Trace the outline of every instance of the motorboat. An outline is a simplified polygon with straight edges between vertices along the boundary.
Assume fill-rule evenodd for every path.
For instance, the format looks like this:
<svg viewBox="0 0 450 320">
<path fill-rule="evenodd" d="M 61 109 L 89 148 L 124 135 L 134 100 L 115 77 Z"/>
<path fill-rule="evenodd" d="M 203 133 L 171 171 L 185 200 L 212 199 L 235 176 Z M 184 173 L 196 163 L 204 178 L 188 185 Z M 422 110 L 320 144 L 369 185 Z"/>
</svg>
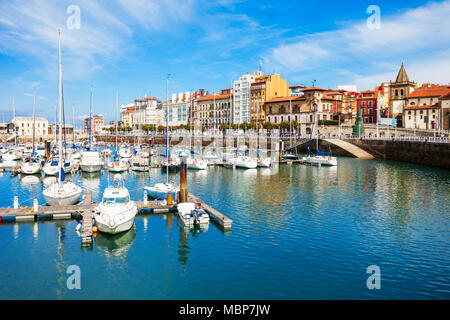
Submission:
<svg viewBox="0 0 450 320">
<path fill-rule="evenodd" d="M 117 234 L 131 229 L 134 223 L 134 220 L 137 213 L 137 207 L 134 201 L 131 201 L 128 189 L 123 186 L 119 187 L 110 187 L 106 188 L 103 194 L 102 201 L 96 206 L 94 218 L 100 232 L 111 234 Z"/>
<path fill-rule="evenodd" d="M 41 172 L 41 167 L 40 163 L 37 160 L 29 158 L 27 160 L 26 158 L 22 164 L 21 164 L 19 169 L 20 173 L 27 175 L 33 175 Z"/>
<path fill-rule="evenodd" d="M 188 226 L 197 225 L 202 225 L 209 224 L 210 219 L 208 214 L 198 205 L 194 203 L 188 202 L 183 203 L 179 203 L 177 206 L 178 214 L 180 218 L 184 225 Z"/>
<path fill-rule="evenodd" d="M 2 159 L 5 161 L 13 161 L 20 160 L 22 155 L 22 152 L 17 150 L 13 150 L 11 149 L 2 154 Z"/>
<path fill-rule="evenodd" d="M 162 200 L 167 199 L 168 195 L 172 193 L 173 199 L 176 199 L 177 195 L 180 190 L 179 187 L 177 187 L 169 183 L 158 183 L 153 186 L 148 186 L 144 187 L 144 190 L 146 190 L 149 197 Z"/>
<path fill-rule="evenodd" d="M 188 169 L 203 170 L 207 169 L 208 163 L 206 160 L 200 159 L 192 158 L 188 157 L 186 161 Z"/>
<path fill-rule="evenodd" d="M 146 159 L 140 156 L 133 157 L 131 169 L 134 171 L 142 171 L 140 172 L 146 171 L 150 168 L 149 167 L 148 159 Z"/>
<path fill-rule="evenodd" d="M 99 154 L 99 153 L 100 152 L 88 150 L 90 151 L 84 151 L 81 158 L 80 165 L 82 171 L 87 172 L 97 172 L 101 170 L 103 166 L 103 164 Z"/>
</svg>

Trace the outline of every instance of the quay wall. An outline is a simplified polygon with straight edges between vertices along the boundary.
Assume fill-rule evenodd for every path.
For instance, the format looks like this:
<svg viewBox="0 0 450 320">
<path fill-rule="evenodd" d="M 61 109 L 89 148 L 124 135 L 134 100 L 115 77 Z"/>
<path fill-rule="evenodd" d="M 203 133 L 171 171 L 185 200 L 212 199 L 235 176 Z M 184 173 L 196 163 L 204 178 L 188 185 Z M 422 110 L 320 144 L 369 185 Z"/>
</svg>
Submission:
<svg viewBox="0 0 450 320">
<path fill-rule="evenodd" d="M 438 167 L 446 169 L 450 169 L 450 143 L 439 143 L 429 142 L 407 141 L 383 140 L 363 140 L 349 139 L 344 141 L 346 141 L 355 145 L 366 151 L 378 159 L 400 161 L 429 166 Z"/>
</svg>

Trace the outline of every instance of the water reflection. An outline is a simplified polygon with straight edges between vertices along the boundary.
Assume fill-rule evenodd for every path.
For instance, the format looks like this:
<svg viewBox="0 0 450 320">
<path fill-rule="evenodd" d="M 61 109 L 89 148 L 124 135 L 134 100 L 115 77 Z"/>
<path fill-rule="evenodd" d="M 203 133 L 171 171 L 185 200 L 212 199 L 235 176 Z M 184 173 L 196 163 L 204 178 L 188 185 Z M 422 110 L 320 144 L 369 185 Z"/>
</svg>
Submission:
<svg viewBox="0 0 450 320">
<path fill-rule="evenodd" d="M 19 181 L 21 185 L 27 186 L 31 186 L 39 184 L 40 182 L 41 175 L 40 174 L 32 175 L 26 175 L 20 174 L 19 177 Z"/>
<path fill-rule="evenodd" d="M 95 246 L 100 249 L 108 258 L 114 258 L 125 259 L 127 254 L 136 238 L 136 224 L 134 224 L 132 228 L 128 231 L 115 235 L 111 235 L 99 232 L 95 238 Z"/>
</svg>

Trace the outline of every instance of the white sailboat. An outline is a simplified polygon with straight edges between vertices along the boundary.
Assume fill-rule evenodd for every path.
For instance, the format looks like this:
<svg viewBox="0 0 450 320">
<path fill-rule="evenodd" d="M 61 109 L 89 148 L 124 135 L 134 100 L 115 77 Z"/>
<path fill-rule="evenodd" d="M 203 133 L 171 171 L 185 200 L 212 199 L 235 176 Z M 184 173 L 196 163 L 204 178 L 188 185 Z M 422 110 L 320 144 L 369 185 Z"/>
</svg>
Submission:
<svg viewBox="0 0 450 320">
<path fill-rule="evenodd" d="M 203 170 L 207 169 L 208 165 L 208 163 L 206 160 L 189 157 L 187 159 L 187 167 L 188 169 Z"/>
<path fill-rule="evenodd" d="M 257 168 L 257 163 L 256 159 L 251 158 L 247 156 L 239 156 L 231 160 L 231 163 L 237 167 L 240 168 L 248 169 L 252 169 Z"/>
<path fill-rule="evenodd" d="M 168 195 L 171 194 L 173 195 L 173 199 L 176 199 L 177 193 L 179 192 L 179 188 L 169 183 L 169 167 L 170 166 L 166 165 L 166 183 L 158 183 L 153 186 L 147 186 L 143 188 L 146 190 L 149 196 L 156 199 L 167 199 Z M 168 144 L 168 100 L 169 102 L 168 95 L 168 89 L 169 77 L 167 77 L 166 96 L 166 110 L 165 114 L 166 120 L 166 159 L 169 159 Z M 166 160 L 166 164 L 170 164 L 167 162 Z M 164 162 L 163 165 L 164 167 Z"/>
<path fill-rule="evenodd" d="M 61 31 L 59 30 L 58 34 L 59 38 L 58 40 L 59 48 L 59 118 L 60 122 L 59 126 L 59 142 L 58 140 L 59 158 L 58 164 L 59 166 L 58 175 L 58 179 L 56 183 L 52 184 L 43 190 L 43 195 L 48 205 L 69 205 L 77 203 L 79 201 L 82 191 L 82 189 L 77 185 L 71 182 L 64 181 L 64 171 L 62 167 L 63 159 L 62 136 L 62 74 L 61 51 L 61 44 L 60 35 Z"/>
<path fill-rule="evenodd" d="M 318 143 L 318 137 L 316 132 L 316 154 L 312 154 L 311 150 L 310 152 L 309 144 L 308 145 L 308 151 L 307 156 L 302 158 L 303 163 L 308 163 L 313 165 L 328 166 L 337 166 L 337 161 L 336 157 L 332 157 L 330 152 L 322 152 L 319 150 Z M 314 125 L 317 131 L 316 121 L 317 119 L 317 115 L 315 118 Z M 311 139 L 311 136 L 310 139 L 309 143 L 310 143 Z M 314 130 L 311 131 L 314 132 Z"/>
<path fill-rule="evenodd" d="M 114 157 L 110 163 L 108 163 L 107 168 L 109 172 L 118 173 L 128 170 L 128 166 L 126 162 L 124 160 L 120 160 L 118 156 L 117 155 L 117 120 L 118 100 L 118 91 L 116 94 L 116 109 L 115 130 L 115 152 L 116 152 Z M 110 151 L 112 151 L 108 149 L 104 149 Z"/>
<path fill-rule="evenodd" d="M 130 230 L 134 223 L 134 219 L 137 213 L 137 207 L 134 201 L 130 200 L 130 196 L 127 188 L 123 184 L 121 188 L 117 185 L 119 181 L 116 181 L 115 186 L 106 188 L 103 194 L 102 202 L 97 205 L 96 208 L 94 218 L 100 232 L 111 234 L 115 234 Z"/>
<path fill-rule="evenodd" d="M 130 149 L 126 147 L 123 147 L 122 149 L 121 147 L 118 153 L 121 158 L 130 158 L 132 155 L 132 153 Z"/>
<path fill-rule="evenodd" d="M 27 175 L 32 175 L 40 173 L 41 169 L 41 165 L 40 164 L 37 160 L 30 157 L 30 158 L 24 160 L 19 169 L 20 173 Z"/>
<path fill-rule="evenodd" d="M 80 165 L 81 170 L 85 172 L 97 172 L 102 170 L 103 164 L 102 160 L 98 151 L 92 150 L 91 151 L 92 135 L 92 87 L 91 85 L 90 96 L 90 115 L 89 138 L 89 145 L 88 150 L 83 152 L 81 156 Z"/>
</svg>

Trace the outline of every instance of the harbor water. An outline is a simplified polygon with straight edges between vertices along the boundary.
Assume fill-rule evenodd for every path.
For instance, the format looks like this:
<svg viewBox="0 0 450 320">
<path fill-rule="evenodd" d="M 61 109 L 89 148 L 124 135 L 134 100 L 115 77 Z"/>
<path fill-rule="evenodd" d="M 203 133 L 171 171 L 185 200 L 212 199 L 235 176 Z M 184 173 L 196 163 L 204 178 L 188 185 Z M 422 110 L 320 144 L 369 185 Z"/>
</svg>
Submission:
<svg viewBox="0 0 450 320">
<path fill-rule="evenodd" d="M 83 248 L 76 232 L 76 220 L 0 224 L 1 257 L 0 262 L 0 299 L 450 299 L 450 171 L 395 162 L 338 158 L 338 167 L 314 167 L 295 164 L 282 164 L 274 168 L 248 170 L 212 167 L 205 171 L 188 171 L 188 190 L 233 220 L 232 230 L 226 232 L 212 222 L 207 229 L 184 229 L 175 214 L 138 215 L 132 230 L 118 236 L 97 235 L 91 248 Z M 42 189 L 53 179 L 39 176 L 13 176 L 8 172 L 0 173 L 1 207 L 11 207 L 16 194 L 21 206 L 32 206 L 34 197 L 43 205 Z M 143 200 L 143 186 L 167 179 L 162 169 L 152 169 L 149 173 L 127 173 L 123 175 L 133 200 Z M 84 189 L 93 191 L 93 200 L 98 202 L 109 180 L 107 171 L 100 174 L 78 174 L 65 177 L 80 184 Z M 72 265 L 80 266 L 82 288 L 69 290 L 67 286 L 67 268 Z M 377 265 L 381 273 L 381 289 L 369 290 L 367 286 L 367 267 Z M 169 181 L 179 183 L 179 174 L 171 173 Z"/>
</svg>

